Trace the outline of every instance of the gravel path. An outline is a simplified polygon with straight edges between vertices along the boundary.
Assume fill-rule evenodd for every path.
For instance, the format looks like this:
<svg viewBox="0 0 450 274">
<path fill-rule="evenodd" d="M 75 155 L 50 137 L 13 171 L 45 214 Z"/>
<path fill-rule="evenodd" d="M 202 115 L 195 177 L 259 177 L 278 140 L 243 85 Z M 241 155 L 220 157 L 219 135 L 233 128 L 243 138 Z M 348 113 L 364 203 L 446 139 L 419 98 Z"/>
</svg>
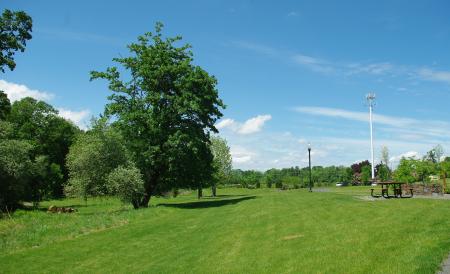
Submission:
<svg viewBox="0 0 450 274">
<path fill-rule="evenodd" d="M 450 253 L 448 257 L 443 263 L 442 266 L 442 270 L 440 270 L 440 271 L 436 273 L 439 274 L 450 274 Z"/>
</svg>

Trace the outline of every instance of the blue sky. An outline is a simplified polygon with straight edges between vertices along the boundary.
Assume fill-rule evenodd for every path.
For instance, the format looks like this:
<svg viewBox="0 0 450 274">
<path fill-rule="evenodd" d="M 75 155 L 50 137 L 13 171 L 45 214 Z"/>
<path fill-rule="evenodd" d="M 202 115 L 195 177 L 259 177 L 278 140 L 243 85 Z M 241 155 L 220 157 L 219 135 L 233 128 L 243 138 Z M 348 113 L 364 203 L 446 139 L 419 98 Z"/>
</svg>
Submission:
<svg viewBox="0 0 450 274">
<path fill-rule="evenodd" d="M 33 37 L 24 53 L 16 54 L 17 68 L 0 76 L 0 88 L 6 91 L 14 101 L 28 95 L 47 101 L 59 109 L 61 115 L 85 127 L 89 118 L 102 112 L 108 93 L 106 83 L 101 81 L 89 82 L 89 70 L 102 70 L 112 65 L 111 58 L 128 55 L 125 45 L 135 40 L 138 35 L 153 30 L 155 21 L 162 21 L 165 25 L 164 32 L 171 36 L 180 34 L 192 46 L 196 63 L 218 78 L 220 95 L 228 106 L 219 125 L 221 135 L 227 139 L 231 149 L 235 168 L 263 170 L 272 167 L 306 166 L 307 162 L 307 143 L 311 141 L 313 165 L 345 165 L 370 158 L 367 108 L 364 101 L 365 94 L 372 90 L 377 96 L 374 121 L 375 154 L 378 159 L 382 145 L 388 146 L 393 166 L 402 155 L 419 157 L 438 144 L 442 145 L 446 153 L 450 152 L 450 3 L 446 1 L 323 1 L 179 1 L 10 1 L 1 0 L 0 8 L 23 9 L 32 16 L 34 22 Z"/>
</svg>

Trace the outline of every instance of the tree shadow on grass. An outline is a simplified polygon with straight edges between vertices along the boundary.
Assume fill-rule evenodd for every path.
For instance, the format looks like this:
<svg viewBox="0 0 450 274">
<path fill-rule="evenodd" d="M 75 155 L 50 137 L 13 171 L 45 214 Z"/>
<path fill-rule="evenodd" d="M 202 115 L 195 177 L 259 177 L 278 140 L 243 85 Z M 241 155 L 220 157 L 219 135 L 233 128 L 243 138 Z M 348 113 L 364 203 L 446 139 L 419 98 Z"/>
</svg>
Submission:
<svg viewBox="0 0 450 274">
<path fill-rule="evenodd" d="M 243 201 L 248 200 L 254 199 L 257 197 L 255 196 L 246 196 L 241 198 L 231 199 L 214 200 L 202 201 L 191 202 L 183 203 L 161 203 L 157 205 L 159 206 L 172 207 L 176 208 L 189 209 L 208 208 L 215 207 L 219 207 L 223 206 L 236 204 Z"/>
<path fill-rule="evenodd" d="M 219 195 L 219 194 L 215 196 L 217 197 L 247 197 L 250 195 L 242 194 L 221 194 Z"/>
<path fill-rule="evenodd" d="M 226 194 L 221 194 L 223 195 L 209 196 L 203 196 L 202 199 L 216 199 L 225 198 L 242 197 L 249 197 L 249 195 L 244 194 L 240 195 Z"/>
</svg>

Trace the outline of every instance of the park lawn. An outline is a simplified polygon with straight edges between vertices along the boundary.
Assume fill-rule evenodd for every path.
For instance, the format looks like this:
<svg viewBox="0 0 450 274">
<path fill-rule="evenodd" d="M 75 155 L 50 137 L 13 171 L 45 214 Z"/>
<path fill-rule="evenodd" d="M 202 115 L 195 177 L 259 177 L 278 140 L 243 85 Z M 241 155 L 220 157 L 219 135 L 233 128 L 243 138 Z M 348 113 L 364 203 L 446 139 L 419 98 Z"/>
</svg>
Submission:
<svg viewBox="0 0 450 274">
<path fill-rule="evenodd" d="M 220 197 L 214 198 L 206 197 L 198 201 L 193 193 L 188 193 L 175 198 L 158 198 L 152 200 L 152 206 L 147 209 L 135 210 L 121 204 L 115 199 L 97 199 L 89 201 L 87 205 L 77 200 L 69 200 L 46 202 L 43 206 L 53 204 L 77 206 L 79 212 L 72 214 L 49 214 L 42 211 L 17 211 L 12 218 L 0 220 L 0 273 L 112 273 L 136 272 L 159 273 L 434 273 L 450 250 L 450 201 L 426 199 L 397 199 L 370 201 L 361 199 L 362 190 L 355 190 L 356 196 L 350 189 L 331 188 L 330 192 L 309 193 L 305 190 L 280 191 L 273 189 L 218 189 Z"/>
</svg>

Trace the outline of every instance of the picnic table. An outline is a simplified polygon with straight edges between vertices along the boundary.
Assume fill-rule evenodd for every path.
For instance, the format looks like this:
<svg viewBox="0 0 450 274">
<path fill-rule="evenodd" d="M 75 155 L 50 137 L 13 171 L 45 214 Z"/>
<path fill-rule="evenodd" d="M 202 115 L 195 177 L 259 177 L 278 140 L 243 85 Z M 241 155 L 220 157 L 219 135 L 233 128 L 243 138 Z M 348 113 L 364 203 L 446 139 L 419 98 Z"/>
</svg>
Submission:
<svg viewBox="0 0 450 274">
<path fill-rule="evenodd" d="M 410 192 L 411 193 L 407 195 L 403 195 L 402 190 L 402 185 L 404 185 L 407 183 L 391 182 L 379 182 L 381 183 L 377 183 L 377 185 L 381 185 L 381 195 L 378 195 L 374 194 L 374 188 L 371 189 L 371 196 L 377 198 L 381 197 L 388 198 L 412 198 L 413 196 L 413 189 L 409 187 Z M 394 191 L 393 195 L 389 195 L 389 186 L 393 186 Z"/>
</svg>

